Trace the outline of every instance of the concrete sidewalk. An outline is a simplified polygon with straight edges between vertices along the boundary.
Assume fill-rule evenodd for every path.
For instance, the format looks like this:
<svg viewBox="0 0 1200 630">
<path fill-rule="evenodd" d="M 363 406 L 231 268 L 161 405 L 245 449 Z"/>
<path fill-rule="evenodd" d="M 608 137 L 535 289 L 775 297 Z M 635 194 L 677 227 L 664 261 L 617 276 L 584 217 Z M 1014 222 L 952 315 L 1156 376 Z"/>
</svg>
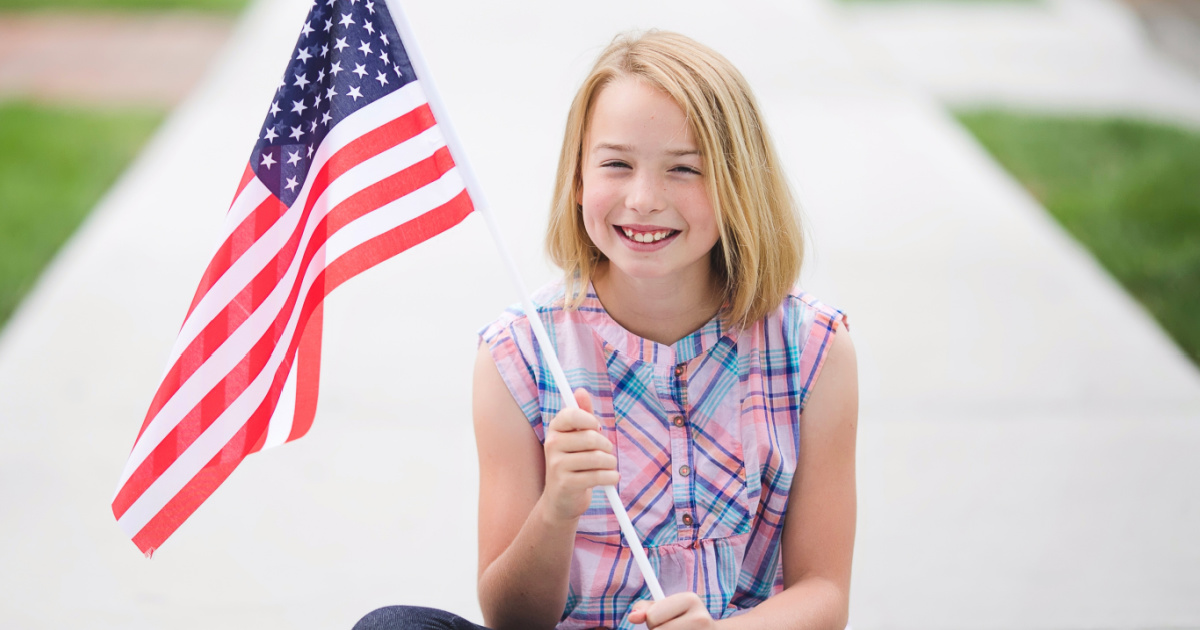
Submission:
<svg viewBox="0 0 1200 630">
<path fill-rule="evenodd" d="M 858 2 L 846 3 L 840 12 L 859 52 L 896 78 L 928 91 L 942 101 L 957 106 L 1010 106 L 1071 113 L 1117 114 L 1175 122 L 1200 128 L 1200 74 L 1155 45 L 1142 21 L 1132 9 L 1118 0 L 1042 0 L 1035 2 Z"/>
<path fill-rule="evenodd" d="M 861 366 L 860 507 L 852 606 L 855 628 L 1091 628 L 1200 626 L 1200 487 L 1200 375 L 1154 324 L 930 98 L 867 52 L 838 7 L 816 0 L 758 0 L 734 13 L 722 2 L 478 4 L 468 9 L 431 1 L 405 3 L 451 111 L 531 286 L 553 277 L 540 252 L 546 207 L 567 104 L 594 54 L 618 31 L 652 26 L 683 31 L 727 54 L 754 85 L 805 206 L 816 252 L 804 276 L 807 288 L 850 313 Z M 343 286 L 327 303 L 322 405 L 310 436 L 251 458 L 149 562 L 117 530 L 107 504 L 216 233 L 306 7 L 289 0 L 262 0 L 246 16 L 208 82 L 184 104 L 64 251 L 0 337 L 0 609 L 2 625 L 26 628 L 344 628 L 376 605 L 410 603 L 444 607 L 479 620 L 474 596 L 476 467 L 468 412 L 473 333 L 514 299 L 478 217 Z"/>
</svg>

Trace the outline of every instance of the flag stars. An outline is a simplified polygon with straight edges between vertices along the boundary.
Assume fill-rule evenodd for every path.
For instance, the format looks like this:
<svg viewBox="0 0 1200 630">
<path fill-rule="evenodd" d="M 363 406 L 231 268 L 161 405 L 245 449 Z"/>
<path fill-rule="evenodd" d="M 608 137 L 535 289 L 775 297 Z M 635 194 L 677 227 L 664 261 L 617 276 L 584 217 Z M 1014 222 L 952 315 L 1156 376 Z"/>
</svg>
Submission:
<svg viewBox="0 0 1200 630">
<path fill-rule="evenodd" d="M 303 98 L 299 101 L 294 101 L 293 104 L 292 113 L 298 113 L 303 115 L 303 111 L 308 107 L 304 103 Z"/>
<path fill-rule="evenodd" d="M 364 23 L 363 27 L 368 33 L 373 35 L 375 31 L 373 24 L 369 21 Z"/>
<path fill-rule="evenodd" d="M 302 89 L 304 89 L 310 82 L 304 73 L 295 75 L 296 79 L 294 85 Z"/>
<path fill-rule="evenodd" d="M 326 75 L 325 76 L 325 71 L 324 69 L 320 69 L 316 81 L 316 83 L 321 83 L 324 79 Z"/>
<path fill-rule="evenodd" d="M 324 21 L 323 32 L 328 32 L 331 30 L 333 23 L 332 19 L 328 19 Z"/>
<path fill-rule="evenodd" d="M 352 14 L 343 14 L 342 18 L 340 21 L 340 26 L 347 27 L 355 23 L 352 18 Z"/>
<path fill-rule="evenodd" d="M 374 6 L 375 6 L 373 1 L 369 0 L 366 2 L 365 7 L 369 12 L 369 13 L 373 15 L 375 11 Z"/>
<path fill-rule="evenodd" d="M 355 68 L 352 72 L 359 75 L 360 79 L 368 73 L 366 70 L 364 65 L 356 63 Z"/>
<path fill-rule="evenodd" d="M 381 32 L 381 39 L 382 43 L 386 46 L 389 46 L 390 44 L 389 40 L 386 33 Z"/>
<path fill-rule="evenodd" d="M 288 136 L 294 139 L 299 140 L 301 136 L 305 133 L 300 127 L 291 127 L 291 132 Z"/>
<path fill-rule="evenodd" d="M 380 57 L 383 63 L 386 65 L 391 63 L 387 52 L 384 50 L 385 51 L 381 51 Z"/>
<path fill-rule="evenodd" d="M 373 52 L 371 48 L 369 43 L 365 41 L 361 41 L 361 45 L 358 49 L 365 55 L 369 55 Z"/>
<path fill-rule="evenodd" d="M 307 51 L 310 49 L 306 48 L 300 49 L 297 56 L 297 60 L 301 62 L 305 62 L 313 56 Z"/>
<path fill-rule="evenodd" d="M 299 185 L 295 177 L 290 177 L 287 179 L 287 183 L 284 187 L 290 192 L 294 191 L 294 189 Z"/>
<path fill-rule="evenodd" d="M 343 49 L 348 47 L 348 44 L 346 42 L 346 38 L 337 38 L 334 47 L 337 52 L 341 52 Z"/>
<path fill-rule="evenodd" d="M 269 114 L 273 116 L 278 114 L 282 110 L 278 105 L 278 101 L 274 101 L 271 106 L 270 111 L 269 109 Z"/>
<path fill-rule="evenodd" d="M 330 72 L 335 78 L 337 74 L 343 70 L 341 66 L 340 61 L 339 61 L 332 64 L 330 68 Z"/>
<path fill-rule="evenodd" d="M 310 143 L 307 148 L 307 158 L 311 158 L 314 152 L 314 147 Z"/>
<path fill-rule="evenodd" d="M 315 31 L 308 22 L 305 22 L 302 31 L 302 37 L 307 36 Z"/>
<path fill-rule="evenodd" d="M 289 156 L 287 160 L 288 164 L 293 166 L 301 161 L 301 157 L 298 150 L 294 152 L 289 152 Z"/>
<path fill-rule="evenodd" d="M 349 93 L 347 95 L 353 98 L 355 102 L 361 97 L 363 97 L 360 90 L 360 86 L 352 86 Z"/>
<path fill-rule="evenodd" d="M 386 76 L 382 71 L 377 74 L 376 80 L 380 82 L 381 87 L 388 84 L 388 81 Z"/>
<path fill-rule="evenodd" d="M 400 66 L 399 68 L 398 64 L 393 64 L 393 67 L 394 71 L 398 77 L 402 76 L 402 72 Z"/>
<path fill-rule="evenodd" d="M 340 95 L 334 90 L 336 89 L 332 86 L 327 89 L 325 99 L 330 100 L 335 96 Z"/>
<path fill-rule="evenodd" d="M 320 122 L 323 124 L 328 124 L 332 120 L 332 116 L 327 111 L 322 113 L 322 117 Z"/>
<path fill-rule="evenodd" d="M 321 47 L 321 57 L 325 59 L 328 55 L 329 48 L 328 44 L 323 44 Z"/>
<path fill-rule="evenodd" d="M 260 164 L 262 166 L 269 170 L 276 162 L 270 153 L 263 153 L 262 160 Z"/>
<path fill-rule="evenodd" d="M 274 127 L 268 127 L 265 134 L 264 139 L 270 142 L 272 142 L 279 136 Z"/>
<path fill-rule="evenodd" d="M 314 134 L 318 126 L 318 121 L 314 118 L 311 123 L 310 129 L 309 131 Z"/>
</svg>

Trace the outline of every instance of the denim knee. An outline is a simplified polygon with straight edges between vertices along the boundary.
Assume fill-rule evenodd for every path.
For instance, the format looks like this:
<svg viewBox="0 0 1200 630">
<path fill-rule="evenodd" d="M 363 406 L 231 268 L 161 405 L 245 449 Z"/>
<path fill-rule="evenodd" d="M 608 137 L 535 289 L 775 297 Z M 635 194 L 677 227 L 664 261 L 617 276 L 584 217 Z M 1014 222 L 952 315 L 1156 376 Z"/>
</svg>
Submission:
<svg viewBox="0 0 1200 630">
<path fill-rule="evenodd" d="M 352 630 L 474 630 L 481 627 L 449 612 L 431 608 L 414 606 L 387 606 L 370 612 L 358 621 Z"/>
</svg>

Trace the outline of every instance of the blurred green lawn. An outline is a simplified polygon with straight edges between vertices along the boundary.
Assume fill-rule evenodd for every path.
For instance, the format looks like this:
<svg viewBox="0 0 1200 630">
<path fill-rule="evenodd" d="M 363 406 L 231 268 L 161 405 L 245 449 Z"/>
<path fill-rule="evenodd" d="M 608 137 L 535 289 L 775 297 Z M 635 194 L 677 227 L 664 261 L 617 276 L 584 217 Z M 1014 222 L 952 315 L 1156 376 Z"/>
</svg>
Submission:
<svg viewBox="0 0 1200 630">
<path fill-rule="evenodd" d="M 154 110 L 76 108 L 8 102 L 0 104 L 0 327 L 5 322 L 59 248 L 125 168 L 164 117 L 165 112 Z"/>
<path fill-rule="evenodd" d="M 14 10 L 175 10 L 173 9 L 234 13 L 238 12 L 248 4 L 249 0 L 0 0 L 0 11 Z"/>
<path fill-rule="evenodd" d="M 1200 132 L 1128 119 L 1046 116 L 984 110 L 957 113 L 960 120 L 982 143 L 1128 291 L 1148 309 L 1191 358 L 1200 366 Z"/>
</svg>

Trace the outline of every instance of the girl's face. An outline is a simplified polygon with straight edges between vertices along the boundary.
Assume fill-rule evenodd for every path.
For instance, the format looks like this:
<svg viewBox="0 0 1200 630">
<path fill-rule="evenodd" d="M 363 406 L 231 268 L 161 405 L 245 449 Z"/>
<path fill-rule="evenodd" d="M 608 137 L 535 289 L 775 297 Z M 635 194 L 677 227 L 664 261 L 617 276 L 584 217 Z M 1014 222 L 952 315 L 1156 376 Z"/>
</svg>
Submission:
<svg viewBox="0 0 1200 630">
<path fill-rule="evenodd" d="M 583 147 L 580 197 L 585 228 L 591 239 L 610 262 L 609 273 L 621 273 L 636 279 L 665 279 L 683 282 L 709 280 L 710 269 L 709 254 L 719 237 L 714 211 L 706 189 L 702 157 L 683 110 L 666 93 L 636 79 L 618 79 L 602 89 L 594 102 Z"/>
</svg>

